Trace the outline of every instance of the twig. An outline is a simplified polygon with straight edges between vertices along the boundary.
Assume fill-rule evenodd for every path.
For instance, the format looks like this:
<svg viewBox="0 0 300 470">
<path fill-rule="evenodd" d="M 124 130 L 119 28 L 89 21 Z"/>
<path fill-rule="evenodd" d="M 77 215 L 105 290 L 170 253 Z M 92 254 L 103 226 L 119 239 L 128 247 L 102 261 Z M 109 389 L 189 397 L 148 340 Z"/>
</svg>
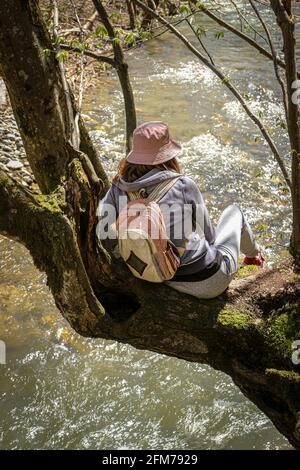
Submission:
<svg viewBox="0 0 300 470">
<path fill-rule="evenodd" d="M 137 125 L 136 111 L 135 106 L 134 97 L 129 74 L 128 69 L 128 65 L 125 60 L 123 50 L 112 23 L 104 6 L 101 0 L 93 0 L 94 6 L 107 32 L 112 44 L 114 55 L 114 60 L 116 69 L 120 82 L 123 94 L 125 106 L 126 124 L 126 149 L 128 153 L 131 149 L 133 132 Z"/>
<path fill-rule="evenodd" d="M 116 67 L 116 63 L 111 57 L 102 55 L 92 51 L 85 49 L 82 51 L 77 47 L 65 44 L 60 44 L 61 49 L 66 50 L 71 52 L 75 52 L 80 54 L 82 53 L 87 56 L 102 62 L 108 63 L 110 65 L 114 67 Z"/>
<path fill-rule="evenodd" d="M 262 134 L 269 146 L 281 170 L 288 187 L 291 188 L 291 181 L 282 159 L 274 142 L 262 123 L 257 116 L 254 115 L 240 93 L 233 84 L 229 81 L 228 77 L 224 75 L 222 71 L 215 66 L 189 42 L 189 40 L 164 18 L 150 8 L 141 1 L 139 0 L 134 0 L 135 3 L 146 11 L 163 24 L 182 41 L 191 52 L 197 57 L 211 70 L 215 73 L 222 82 L 232 93 L 240 103 L 247 114 L 260 130 Z"/>
<path fill-rule="evenodd" d="M 267 43 L 267 41 L 265 37 L 257 30 L 253 26 L 243 14 L 240 10 L 238 6 L 234 0 L 230 0 L 230 1 L 236 10 L 241 20 L 243 20 L 252 30 L 255 34 L 255 36 L 257 35 L 260 37 Z"/>
<path fill-rule="evenodd" d="M 189 26 L 197 38 L 202 48 L 210 60 L 213 65 L 215 65 L 212 57 L 207 49 L 191 23 L 187 18 L 186 21 Z"/>
<path fill-rule="evenodd" d="M 74 122 L 74 117 L 72 101 L 70 97 L 70 92 L 68 83 L 66 77 L 63 60 L 59 60 L 58 63 L 60 71 L 63 89 L 65 95 L 67 108 L 68 112 L 70 133 L 70 139 L 74 146 L 78 140 L 76 136 L 76 132 Z M 51 0 L 53 8 L 53 35 L 55 40 L 59 35 L 59 12 L 57 2 L 56 0 Z M 58 44 L 57 48 L 58 52 L 60 47 Z"/>
<path fill-rule="evenodd" d="M 274 44 L 272 40 L 272 38 L 268 28 L 259 11 L 253 1 L 254 0 L 248 0 L 250 4 L 266 33 L 272 54 L 275 74 L 280 86 L 282 91 L 283 101 L 285 112 L 286 119 L 288 120 L 288 116 L 287 95 L 286 88 L 283 80 L 280 74 L 277 61 L 277 56 Z"/>
<path fill-rule="evenodd" d="M 92 27 L 94 22 L 96 19 L 98 15 L 97 11 L 95 11 L 88 19 L 84 25 L 83 24 L 83 29 L 86 30 L 91 30 Z"/>
<path fill-rule="evenodd" d="M 260 45 L 253 39 L 249 36 L 240 31 L 216 15 L 210 10 L 206 8 L 202 3 L 199 8 L 201 12 L 202 12 L 208 16 L 220 25 L 231 32 L 239 37 L 258 50 L 261 54 L 270 59 L 273 60 L 272 54 Z M 277 62 L 280 67 L 284 69 L 286 68 L 286 63 L 277 57 Z M 300 72 L 298 72 L 297 75 L 300 80 Z M 195 1 L 197 0 L 190 0 Z"/>
</svg>

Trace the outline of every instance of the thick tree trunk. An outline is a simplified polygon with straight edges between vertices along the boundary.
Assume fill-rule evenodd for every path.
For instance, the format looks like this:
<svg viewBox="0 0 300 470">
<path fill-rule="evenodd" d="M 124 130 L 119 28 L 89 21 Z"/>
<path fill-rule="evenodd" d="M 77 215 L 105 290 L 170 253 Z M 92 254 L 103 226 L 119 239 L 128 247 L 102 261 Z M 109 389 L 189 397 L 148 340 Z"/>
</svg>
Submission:
<svg viewBox="0 0 300 470">
<path fill-rule="evenodd" d="M 106 338 L 130 344 L 135 347 L 173 356 L 189 361 L 205 363 L 230 375 L 242 392 L 260 408 L 296 448 L 300 448 L 299 420 L 300 402 L 300 368 L 292 363 L 292 341 L 300 338 L 300 324 L 299 305 L 300 283 L 290 268 L 285 269 L 285 291 L 282 292 L 282 274 L 277 270 L 266 272 L 237 282 L 226 295 L 212 301 L 202 301 L 180 294 L 166 286 L 149 284 L 133 278 L 121 263 L 116 264 L 115 278 L 100 292 L 93 291 L 82 261 L 72 226 L 53 196 L 33 196 L 0 171 L 0 232 L 23 243 L 29 249 L 38 268 L 46 272 L 49 286 L 60 311 L 73 328 L 79 333 L 85 336 Z M 116 287 L 121 279 L 123 289 Z M 103 270 L 108 269 L 102 264 Z"/>
<path fill-rule="evenodd" d="M 25 1 L 19 0 L 1 0 L 0 5 L 0 72 L 4 79 L 23 141 L 27 156 L 32 170 L 42 192 L 49 193 L 59 186 L 66 173 L 66 166 L 70 159 L 69 149 L 67 143 L 70 137 L 70 128 L 65 95 L 61 81 L 60 73 L 49 35 L 43 22 L 39 8 L 36 0 Z M 108 182 L 99 159 L 94 150 L 89 137 L 83 125 L 81 125 L 81 145 L 82 149 L 92 161 L 98 175 L 102 179 L 104 187 L 107 188 Z M 10 80 L 5 80 L 8 75 Z"/>
<path fill-rule="evenodd" d="M 43 44 L 47 43 L 47 49 L 51 50 L 51 42 L 47 31 L 41 20 L 40 11 L 35 2 L 3 0 L 0 3 L 0 53 L 1 73 L 4 78 L 13 108 L 18 110 L 16 117 L 30 165 L 37 181 L 42 191 L 49 192 L 61 184 L 61 179 L 65 174 L 65 170 L 68 154 L 65 143 L 68 138 L 68 116 L 66 112 L 65 98 L 59 77 L 59 73 L 53 54 L 47 55 L 43 49 Z M 45 75 L 45 80 L 40 80 L 40 75 Z M 5 79 L 9 73 L 10 81 Z"/>
<path fill-rule="evenodd" d="M 295 447 L 300 448 L 300 369 L 292 360 L 292 342 L 300 338 L 300 322 L 299 307 L 300 281 L 291 268 L 270 271 L 241 281 L 224 296 L 212 301 L 200 301 L 192 297 L 183 295 L 164 285 L 154 285 L 134 279 L 122 262 L 97 244 L 94 236 L 95 214 L 95 196 L 80 161 L 71 151 L 65 134 L 63 144 L 68 151 L 63 184 L 55 183 L 56 191 L 48 195 L 33 195 L 0 170 L 0 233 L 24 244 L 29 250 L 37 267 L 45 272 L 58 309 L 76 331 L 85 336 L 107 338 L 190 361 L 205 363 L 230 375 L 243 392 L 266 414 Z M 38 140 L 40 134 L 45 135 L 44 125 L 39 114 L 20 107 L 20 102 L 13 96 L 22 93 L 19 84 L 14 85 L 16 69 L 8 67 L 13 55 L 9 48 L 9 53 L 1 56 L 1 65 L 5 80 L 9 87 L 14 113 L 22 131 L 22 118 L 34 128 Z M 27 67 L 28 83 L 34 78 L 42 83 L 35 87 L 37 94 L 44 86 L 54 63 L 47 61 L 38 69 L 42 72 L 37 76 L 35 68 Z M 12 4 L 27 4 L 23 12 L 36 11 L 36 2 L 32 0 L 14 0 Z M 36 57 L 36 51 L 29 43 L 25 56 L 28 63 Z M 12 40 L 17 41 L 12 28 L 4 24 L 9 39 L 4 42 L 9 46 Z M 5 15 L 0 4 L 1 22 L 7 21 L 12 27 L 12 19 Z M 20 65 L 19 48 L 13 47 L 14 61 Z M 47 155 L 46 150 L 53 135 L 49 132 L 42 154 Z M 52 112 L 57 114 L 64 102 L 57 103 L 51 95 L 52 103 L 58 108 Z M 35 16 L 35 28 L 38 28 L 37 19 L 41 22 L 40 16 Z M 34 41 L 35 36 L 27 34 L 28 41 Z M 32 150 L 31 161 L 38 157 Z M 51 87 L 54 96 L 58 85 Z M 29 21 L 22 26 L 31 28 Z M 37 109 L 43 109 L 37 102 Z"/>
</svg>

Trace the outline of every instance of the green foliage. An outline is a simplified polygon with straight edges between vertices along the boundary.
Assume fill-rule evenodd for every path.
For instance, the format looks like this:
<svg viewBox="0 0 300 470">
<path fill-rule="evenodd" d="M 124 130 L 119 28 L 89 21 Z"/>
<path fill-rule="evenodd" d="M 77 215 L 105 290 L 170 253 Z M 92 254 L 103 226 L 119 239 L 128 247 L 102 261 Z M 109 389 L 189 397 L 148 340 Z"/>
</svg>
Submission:
<svg viewBox="0 0 300 470">
<path fill-rule="evenodd" d="M 279 117 L 277 117 L 276 120 L 276 127 L 279 128 L 283 129 L 287 129 L 287 126 L 285 121 L 284 121 Z"/>
<path fill-rule="evenodd" d="M 206 36 L 206 29 L 204 27 L 200 26 L 196 29 L 196 33 L 199 38 L 203 36 Z"/>
<path fill-rule="evenodd" d="M 52 53 L 53 52 L 49 49 L 43 49 L 43 54 L 41 55 L 45 56 L 50 57 Z"/>
<path fill-rule="evenodd" d="M 64 42 L 64 38 L 65 37 L 61 36 L 58 35 L 54 37 L 53 43 L 56 47 L 57 46 L 62 43 Z"/>
<path fill-rule="evenodd" d="M 85 43 L 80 42 L 78 39 L 74 39 L 73 41 L 72 39 L 71 46 L 74 47 L 75 47 L 81 51 L 79 52 L 84 52 L 88 47 L 89 46 Z"/>
<path fill-rule="evenodd" d="M 225 34 L 224 31 L 220 31 L 215 33 L 215 38 L 217 39 L 224 38 Z"/>
<path fill-rule="evenodd" d="M 264 223 L 260 223 L 256 224 L 254 228 L 256 232 L 264 232 L 268 229 L 268 225 Z"/>
<path fill-rule="evenodd" d="M 230 307 L 226 307 L 219 313 L 218 318 L 218 322 L 219 324 L 237 329 L 241 329 L 248 328 L 250 323 L 250 318 L 249 313 L 245 312 L 241 312 Z"/>
<path fill-rule="evenodd" d="M 140 36 L 141 40 L 145 39 L 149 39 L 148 40 L 152 38 L 152 32 L 150 31 L 140 31 L 139 34 L 139 38 Z"/>
<path fill-rule="evenodd" d="M 251 275 L 258 271 L 260 269 L 258 266 L 254 265 L 247 265 L 245 266 L 241 266 L 236 275 L 237 275 L 238 278 L 243 278 Z"/>
<path fill-rule="evenodd" d="M 58 59 L 58 62 L 62 62 L 62 61 L 67 59 L 69 54 L 68 53 L 67 51 L 58 51 L 57 53 L 56 51 L 55 57 L 57 61 Z"/>
<path fill-rule="evenodd" d="M 178 10 L 179 12 L 179 13 L 183 14 L 187 14 L 187 15 L 191 13 L 191 10 L 189 6 L 187 5 L 184 5 L 180 6 Z"/>
<path fill-rule="evenodd" d="M 222 81 L 223 84 L 228 84 L 230 80 L 229 81 L 229 77 L 224 77 Z"/>
<path fill-rule="evenodd" d="M 100 37 L 104 39 L 109 38 L 108 33 L 106 29 L 103 25 L 101 25 L 97 27 L 94 34 L 96 37 Z"/>
<path fill-rule="evenodd" d="M 125 44 L 130 45 L 135 44 L 136 42 L 136 40 L 139 36 L 135 33 L 131 31 L 124 36 L 124 40 Z"/>
<path fill-rule="evenodd" d="M 270 341 L 275 344 L 282 352 L 284 356 L 290 358 L 292 350 L 291 347 L 292 342 L 300 339 L 300 323 L 299 306 L 295 303 L 287 303 L 282 307 L 274 311 L 273 312 L 269 319 L 269 323 L 268 336 Z"/>
<path fill-rule="evenodd" d="M 249 101 L 251 98 L 250 94 L 246 92 L 243 92 L 242 95 L 245 100 Z"/>
</svg>

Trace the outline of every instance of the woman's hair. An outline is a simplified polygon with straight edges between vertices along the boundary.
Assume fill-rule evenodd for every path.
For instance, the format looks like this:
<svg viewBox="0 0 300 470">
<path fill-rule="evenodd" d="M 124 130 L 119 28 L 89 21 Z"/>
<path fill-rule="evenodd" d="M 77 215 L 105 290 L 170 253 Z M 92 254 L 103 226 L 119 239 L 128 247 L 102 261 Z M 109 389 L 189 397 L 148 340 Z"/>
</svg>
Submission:
<svg viewBox="0 0 300 470">
<path fill-rule="evenodd" d="M 169 171 L 173 171 L 177 173 L 181 173 L 181 168 L 179 163 L 177 159 L 173 158 L 161 164 L 157 165 L 145 165 L 135 164 L 128 162 L 126 158 L 122 158 L 118 166 L 117 174 L 113 177 L 113 182 L 117 182 L 121 178 L 128 182 L 132 182 L 144 175 L 155 168 L 163 171 L 167 170 Z"/>
</svg>

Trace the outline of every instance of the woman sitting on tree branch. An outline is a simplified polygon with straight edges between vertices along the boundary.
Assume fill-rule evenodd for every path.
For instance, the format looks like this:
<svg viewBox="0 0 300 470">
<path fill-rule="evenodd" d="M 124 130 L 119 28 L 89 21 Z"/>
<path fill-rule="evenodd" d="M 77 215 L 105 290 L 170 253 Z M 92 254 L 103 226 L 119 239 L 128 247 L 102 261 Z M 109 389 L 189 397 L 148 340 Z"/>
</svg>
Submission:
<svg viewBox="0 0 300 470">
<path fill-rule="evenodd" d="M 210 299 L 218 296 L 226 290 L 238 268 L 238 259 L 240 251 L 245 255 L 244 264 L 264 265 L 264 258 L 259 247 L 254 239 L 251 229 L 242 212 L 237 206 L 231 205 L 224 210 L 215 229 L 212 224 L 201 193 L 192 179 L 181 173 L 180 166 L 176 158 L 181 152 L 181 145 L 170 138 L 168 127 L 161 122 L 150 122 L 140 125 L 133 133 L 133 150 L 120 162 L 117 174 L 114 178 L 112 186 L 100 204 L 98 210 L 100 220 L 97 229 L 98 236 L 101 240 L 110 239 L 115 246 L 117 239 L 119 252 L 135 276 L 151 282 L 168 282 L 169 286 L 181 292 L 203 299 Z"/>
</svg>

